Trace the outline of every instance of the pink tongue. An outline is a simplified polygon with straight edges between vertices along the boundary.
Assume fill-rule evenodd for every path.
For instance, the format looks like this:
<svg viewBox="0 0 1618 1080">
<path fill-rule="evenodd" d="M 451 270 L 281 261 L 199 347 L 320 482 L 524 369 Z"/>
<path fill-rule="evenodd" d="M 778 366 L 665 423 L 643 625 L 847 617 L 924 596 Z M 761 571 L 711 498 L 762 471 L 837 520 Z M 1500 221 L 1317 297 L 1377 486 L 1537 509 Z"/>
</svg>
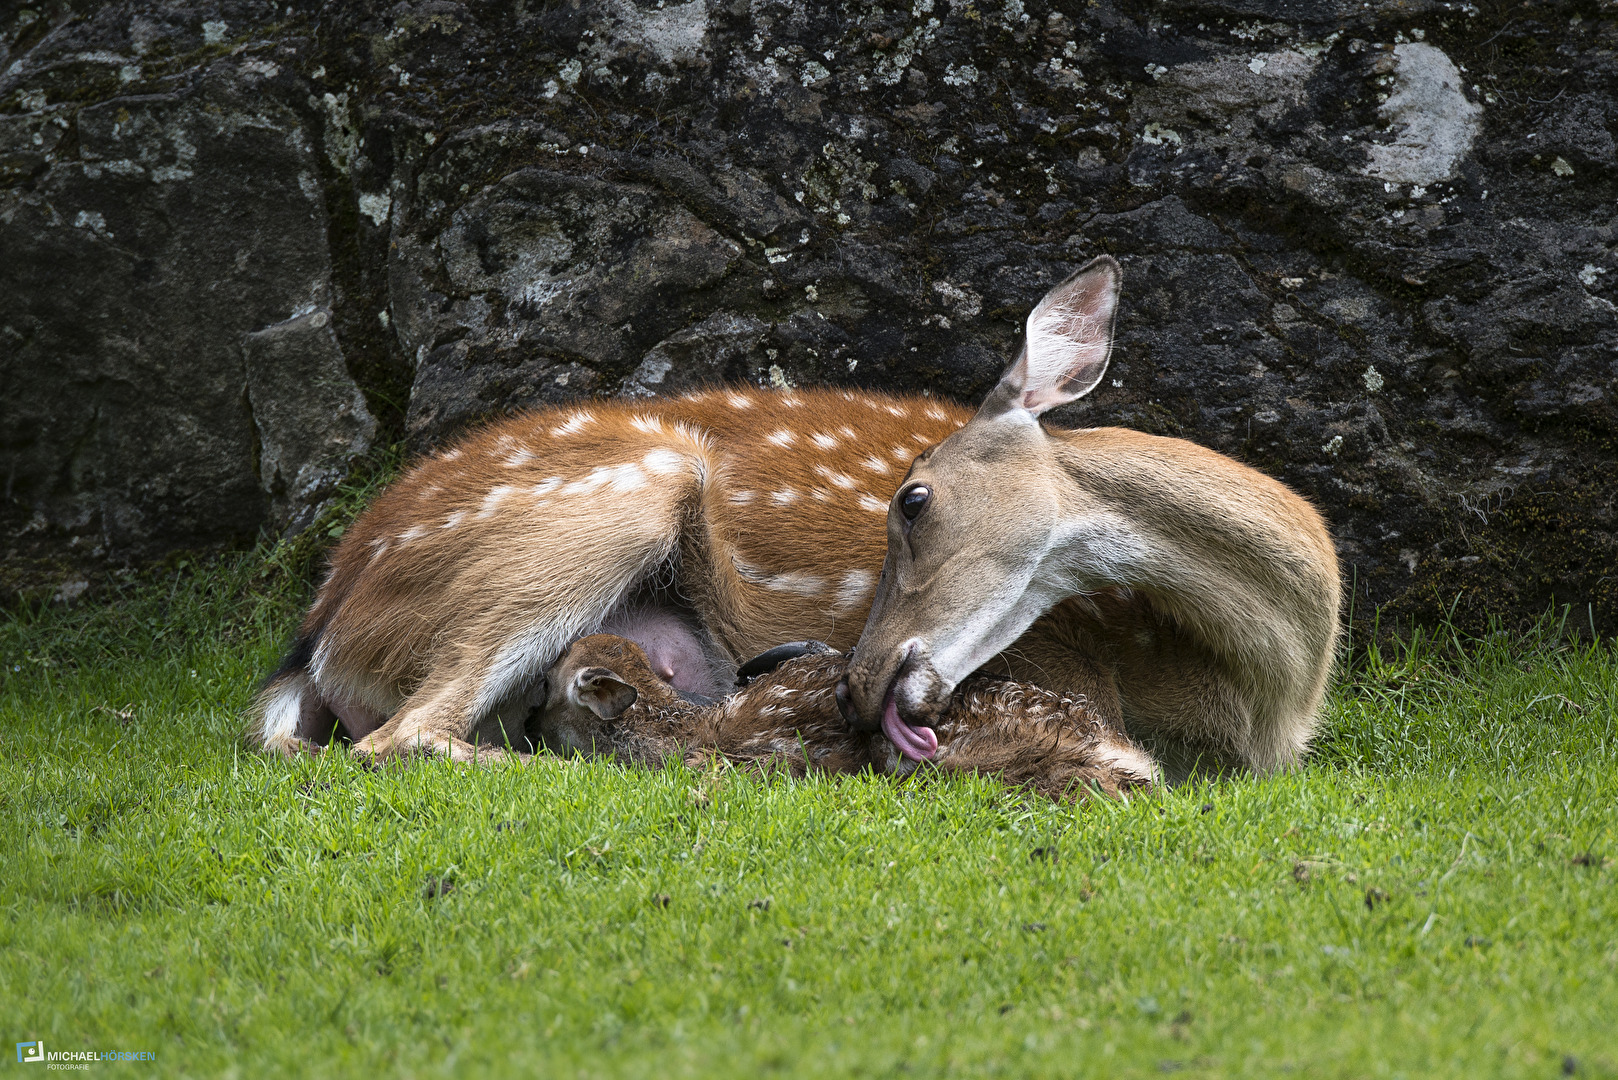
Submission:
<svg viewBox="0 0 1618 1080">
<path fill-rule="evenodd" d="M 890 696 L 885 704 L 882 722 L 882 730 L 906 758 L 919 761 L 933 758 L 936 753 L 938 742 L 935 731 L 928 727 L 912 727 L 900 718 L 894 699 Z"/>
</svg>

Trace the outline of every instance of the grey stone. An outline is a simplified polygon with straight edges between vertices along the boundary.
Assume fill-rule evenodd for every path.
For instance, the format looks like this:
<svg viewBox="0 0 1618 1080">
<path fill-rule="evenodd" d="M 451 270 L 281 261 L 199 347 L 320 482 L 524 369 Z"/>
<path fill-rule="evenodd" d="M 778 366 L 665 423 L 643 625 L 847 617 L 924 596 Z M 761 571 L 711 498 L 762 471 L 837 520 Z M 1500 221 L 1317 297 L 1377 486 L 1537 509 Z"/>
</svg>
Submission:
<svg viewBox="0 0 1618 1080">
<path fill-rule="evenodd" d="M 405 222 L 393 247 L 395 293 L 391 304 L 404 341 L 419 357 L 408 422 L 410 432 L 432 434 L 497 413 L 513 405 L 570 397 L 595 386 L 602 375 L 628 375 L 636 343 L 654 344 L 689 320 L 687 299 L 710 288 L 741 258 L 742 248 L 656 189 L 578 176 L 530 167 L 500 178 L 443 221 Z M 442 294 L 420 283 L 443 281 Z"/>
<path fill-rule="evenodd" d="M 1451 612 L 1470 625 L 1535 617 L 1554 600 L 1618 630 L 1618 158 L 1613 139 L 1618 15 L 1572 3 L 1477 6 L 1422 0 L 1168 0 L 1157 3 L 876 5 L 578 2 L 505 6 L 368 0 L 322 6 L 178 2 L 87 4 L 38 25 L 0 24 L 0 442 L 8 567 L 48 558 L 60 585 L 94 549 L 115 560 L 244 539 L 297 513 L 267 495 L 319 457 L 315 448 L 256 458 L 243 337 L 325 306 L 333 337 L 303 355 L 354 377 L 382 439 L 427 448 L 493 415 L 586 396 L 678 393 L 720 381 L 822 383 L 978 398 L 1014 352 L 1028 307 L 1053 283 L 1101 251 L 1122 260 L 1126 288 L 1113 367 L 1096 393 L 1054 420 L 1126 426 L 1198 440 L 1279 477 L 1314 500 L 1332 522 L 1360 616 L 1383 604 L 1383 624 Z M 342 444 L 319 394 L 285 406 Z"/>
<path fill-rule="evenodd" d="M 218 58 L 164 92 L 112 94 L 105 100 L 10 116 L 1 128 L 12 156 L 33 154 L 29 167 L 12 171 L 0 197 L 0 387 L 0 476 L 5 477 L 0 523 L 7 563 L 139 561 L 171 550 L 247 542 L 271 519 L 258 474 L 241 344 L 244 334 L 333 298 L 323 192 L 311 134 L 299 115 L 266 91 L 268 67 L 250 60 Z M 54 92 L 67 77 L 60 62 L 40 64 L 40 81 Z M 32 72 L 25 58 L 6 75 L 13 87 Z"/>
<path fill-rule="evenodd" d="M 761 381 L 761 374 L 767 379 L 769 360 L 763 344 L 773 328 L 755 319 L 719 311 L 691 328 L 677 332 L 654 347 L 625 381 L 620 393 L 626 396 L 653 396 L 689 392 L 732 382 Z"/>
<path fill-rule="evenodd" d="M 328 309 L 322 308 L 246 335 L 243 340 L 248 396 L 260 445 L 259 477 L 262 488 L 271 496 L 274 519 L 296 524 L 307 521 L 347 474 L 352 460 L 370 449 L 377 426 L 359 389 L 346 367 Z"/>
</svg>

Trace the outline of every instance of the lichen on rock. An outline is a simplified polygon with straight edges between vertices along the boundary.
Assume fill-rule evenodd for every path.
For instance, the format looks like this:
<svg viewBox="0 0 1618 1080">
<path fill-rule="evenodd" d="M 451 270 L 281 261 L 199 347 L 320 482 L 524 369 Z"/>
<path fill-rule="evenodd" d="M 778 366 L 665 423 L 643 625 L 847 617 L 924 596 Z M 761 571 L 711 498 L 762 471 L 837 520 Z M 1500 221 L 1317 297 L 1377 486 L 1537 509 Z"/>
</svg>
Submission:
<svg viewBox="0 0 1618 1080">
<path fill-rule="evenodd" d="M 1426 187 L 1455 176 L 1460 162 L 1471 150 L 1481 124 L 1482 106 L 1466 97 L 1459 71 L 1443 51 L 1429 44 L 1414 42 L 1395 45 L 1387 68 L 1394 75 L 1394 90 L 1378 109 L 1393 133 L 1393 141 L 1371 145 L 1367 174 L 1390 182 Z"/>
</svg>

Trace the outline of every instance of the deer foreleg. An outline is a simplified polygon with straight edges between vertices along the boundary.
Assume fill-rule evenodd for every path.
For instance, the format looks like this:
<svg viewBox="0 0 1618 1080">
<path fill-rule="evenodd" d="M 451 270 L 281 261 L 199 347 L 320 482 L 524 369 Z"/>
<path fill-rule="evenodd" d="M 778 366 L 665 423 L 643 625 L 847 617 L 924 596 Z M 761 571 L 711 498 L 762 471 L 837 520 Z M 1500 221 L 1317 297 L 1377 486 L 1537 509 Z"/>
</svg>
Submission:
<svg viewBox="0 0 1618 1080">
<path fill-rule="evenodd" d="M 1212 775 L 1248 769 L 1262 773 L 1283 764 L 1253 745 L 1253 708 L 1247 696 L 1216 661 L 1191 636 L 1156 620 L 1144 619 L 1134 629 L 1118 636 L 1116 657 L 1125 728 L 1158 758 L 1170 783 L 1177 783 L 1193 775 Z"/>
<path fill-rule="evenodd" d="M 478 622 L 462 630 L 460 643 L 443 645 L 434 665 L 389 721 L 355 743 L 355 754 L 379 760 L 410 754 L 444 755 L 454 760 L 482 760 L 501 757 L 507 749 L 525 749 L 526 737 L 523 726 L 529 700 L 546 667 L 565 644 L 566 629 L 548 620 L 526 624 L 506 605 L 484 612 Z"/>
<path fill-rule="evenodd" d="M 476 718 L 474 712 L 478 674 L 474 664 L 467 664 L 453 672 L 435 671 L 417 692 L 411 695 L 393 717 L 374 731 L 354 744 L 355 755 L 374 760 L 385 760 L 412 755 L 443 755 L 455 760 L 469 760 L 479 755 L 478 749 L 465 739 Z M 482 756 L 487 756 L 493 748 L 482 748 Z"/>
</svg>

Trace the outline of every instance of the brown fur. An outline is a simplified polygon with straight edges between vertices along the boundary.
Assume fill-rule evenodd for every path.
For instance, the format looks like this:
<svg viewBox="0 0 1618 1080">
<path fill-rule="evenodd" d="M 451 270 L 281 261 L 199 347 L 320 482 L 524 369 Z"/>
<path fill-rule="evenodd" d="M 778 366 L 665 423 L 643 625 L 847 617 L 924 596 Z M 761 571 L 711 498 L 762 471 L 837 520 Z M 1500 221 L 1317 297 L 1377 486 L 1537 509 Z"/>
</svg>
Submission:
<svg viewBox="0 0 1618 1080">
<path fill-rule="evenodd" d="M 357 704 L 388 721 L 358 742 L 362 752 L 386 755 L 417 748 L 463 756 L 473 743 L 510 743 L 544 670 L 573 638 L 599 629 L 608 614 L 654 582 L 673 580 L 719 657 L 731 666 L 785 638 L 815 638 L 846 648 L 860 633 L 883 560 L 882 518 L 910 458 L 966 422 L 966 409 L 926 399 L 826 390 L 775 392 L 738 388 L 641 403 L 609 401 L 531 412 L 492 425 L 427 458 L 393 484 L 346 532 L 300 633 L 313 655 L 272 677 L 257 705 L 257 737 L 269 748 L 295 752 L 309 736 L 285 721 L 283 699 L 292 695 Z"/>
<path fill-rule="evenodd" d="M 976 666 L 1088 699 L 1106 721 L 1123 724 L 1182 775 L 1192 761 L 1264 771 L 1300 761 L 1316 723 L 1337 636 L 1338 577 L 1332 542 L 1317 512 L 1278 482 L 1201 446 L 1118 429 L 1060 430 L 1040 425 L 1036 415 L 1099 384 L 1110 347 L 1118 265 L 1103 258 L 1051 292 L 1031 317 L 1029 346 L 979 412 L 924 398 L 829 390 L 718 389 L 673 400 L 595 402 L 530 412 L 493 424 L 423 461 L 388 489 L 345 535 L 292 654 L 258 698 L 255 736 L 264 747 L 291 752 L 343 725 L 361 753 L 383 757 L 422 749 L 465 758 L 474 746 L 525 746 L 525 717 L 545 692 L 544 673 L 570 643 L 647 604 L 675 613 L 719 669 L 783 640 L 817 638 L 845 650 L 865 631 L 847 679 L 860 720 L 874 728 L 913 639 L 929 643 L 906 672 L 899 703 L 905 720 L 933 717 Z M 909 533 L 891 504 L 906 470 L 938 488 L 937 503 Z M 968 623 L 999 607 L 1008 610 L 992 633 Z M 1037 591 L 1017 567 L 1042 558 Z M 885 556 L 892 571 L 866 626 Z"/>
<path fill-rule="evenodd" d="M 763 769 L 780 768 L 800 777 L 810 770 L 841 775 L 869 770 L 884 774 L 904 774 L 917 769 L 882 734 L 851 731 L 839 712 L 833 692 L 846 667 L 846 657 L 834 653 L 806 656 L 788 661 L 722 701 L 708 705 L 686 702 L 653 674 L 644 653 L 633 641 L 610 635 L 593 635 L 576 642 L 548 673 L 549 695 L 539 724 L 547 744 L 558 751 L 596 753 L 647 766 L 676 756 L 696 765 L 709 753 Z M 994 776 L 1011 785 L 1025 785 L 1053 799 L 1076 798 L 1095 791 L 1114 797 L 1152 785 L 1152 759 L 1077 698 L 1050 693 L 1029 685 L 982 677 L 966 680 L 955 691 L 937 730 L 939 746 L 932 764 L 942 771 Z M 637 692 L 633 705 L 615 715 L 601 716 L 577 700 L 576 679 L 580 673 L 605 670 Z"/>
</svg>

